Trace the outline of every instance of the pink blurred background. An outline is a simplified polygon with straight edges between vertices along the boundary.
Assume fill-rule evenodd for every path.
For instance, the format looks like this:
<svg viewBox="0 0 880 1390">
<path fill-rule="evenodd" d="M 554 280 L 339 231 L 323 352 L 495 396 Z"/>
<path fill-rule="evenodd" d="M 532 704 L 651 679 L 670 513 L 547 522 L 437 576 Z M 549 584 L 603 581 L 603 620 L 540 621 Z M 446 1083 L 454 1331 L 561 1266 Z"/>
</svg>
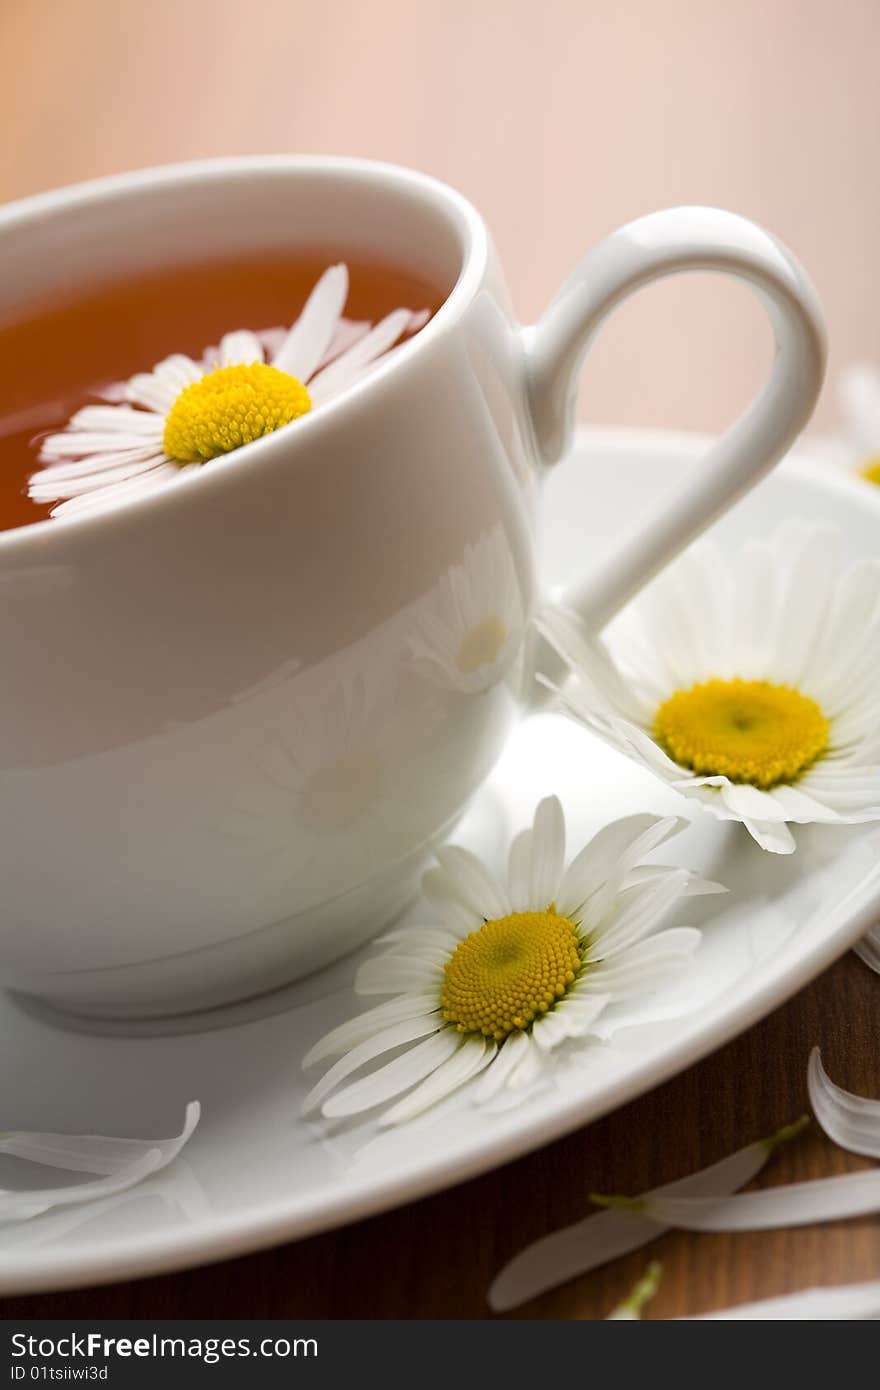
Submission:
<svg viewBox="0 0 880 1390">
<path fill-rule="evenodd" d="M 4 72 L 0 95 L 0 200 L 130 167 L 217 154 L 256 151 L 334 152 L 370 156 L 417 166 L 456 185 L 480 206 L 494 232 L 522 318 L 534 318 L 583 251 L 617 224 L 658 206 L 698 202 L 727 206 L 762 221 L 790 244 L 811 271 L 825 304 L 832 342 L 832 372 L 855 357 L 880 358 L 880 2 L 873 0 L 446 0 L 436 5 L 419 0 L 150 0 L 0 0 L 0 43 Z M 602 336 L 589 362 L 581 402 L 582 416 L 594 421 L 716 430 L 747 400 L 770 361 L 769 332 L 748 292 L 701 275 L 650 288 L 623 309 Z M 836 419 L 832 374 L 816 422 L 826 428 Z"/>
</svg>

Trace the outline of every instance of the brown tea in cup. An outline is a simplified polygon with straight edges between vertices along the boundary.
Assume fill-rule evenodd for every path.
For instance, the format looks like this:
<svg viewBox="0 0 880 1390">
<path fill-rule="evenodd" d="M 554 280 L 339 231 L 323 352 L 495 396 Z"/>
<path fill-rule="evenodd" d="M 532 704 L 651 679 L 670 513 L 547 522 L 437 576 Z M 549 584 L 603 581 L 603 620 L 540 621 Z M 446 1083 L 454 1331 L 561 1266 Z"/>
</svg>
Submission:
<svg viewBox="0 0 880 1390">
<path fill-rule="evenodd" d="M 40 467 L 40 439 L 64 428 L 73 415 L 84 406 L 107 400 L 107 394 L 138 372 L 148 372 L 170 354 L 183 353 L 197 361 L 229 331 L 245 327 L 257 331 L 292 326 L 328 264 L 344 260 L 349 270 L 349 290 L 344 312 L 346 321 L 377 323 L 399 306 L 434 313 L 445 295 L 433 285 L 398 267 L 354 257 L 335 249 L 254 256 L 162 269 L 97 287 L 60 302 L 36 303 L 0 325 L 0 529 L 16 528 L 49 517 L 52 505 L 29 496 L 28 481 Z"/>
</svg>

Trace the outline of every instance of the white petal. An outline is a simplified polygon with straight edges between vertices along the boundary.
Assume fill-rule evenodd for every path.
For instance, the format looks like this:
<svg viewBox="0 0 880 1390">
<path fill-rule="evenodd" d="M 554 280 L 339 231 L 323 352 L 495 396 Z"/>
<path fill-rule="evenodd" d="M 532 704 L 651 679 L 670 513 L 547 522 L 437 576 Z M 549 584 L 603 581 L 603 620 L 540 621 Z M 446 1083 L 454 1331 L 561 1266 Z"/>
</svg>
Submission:
<svg viewBox="0 0 880 1390">
<path fill-rule="evenodd" d="M 51 501 L 81 496 L 91 492 L 105 490 L 111 486 L 139 477 L 166 463 L 165 455 L 152 449 L 132 450 L 123 454 L 95 456 L 70 465 L 54 465 L 31 477 L 28 486 L 29 495 L 36 501 Z"/>
<path fill-rule="evenodd" d="M 591 965 L 577 983 L 577 993 L 609 993 L 618 998 L 642 991 L 651 991 L 667 981 L 670 975 L 680 970 L 700 943 L 701 933 L 694 928 L 681 927 L 669 929 L 647 939 L 610 958 Z M 601 952 L 601 942 L 596 949 Z"/>
<path fill-rule="evenodd" d="M 69 421 L 68 431 L 72 433 L 116 433 L 154 437 L 157 431 L 161 434 L 164 427 L 164 418 L 152 411 L 138 409 L 125 405 L 111 406 L 87 406 L 78 411 Z"/>
<path fill-rule="evenodd" d="M 219 361 L 221 366 L 248 365 L 263 362 L 263 348 L 256 334 L 248 330 L 236 330 L 223 335 L 220 344 Z"/>
<path fill-rule="evenodd" d="M 397 1022 L 354 1047 L 336 1062 L 306 1096 L 302 1104 L 301 1113 L 306 1114 L 320 1107 L 326 1097 L 335 1089 L 338 1084 L 363 1065 L 381 1055 L 398 1047 L 421 1039 L 446 1027 L 442 1015 L 436 1011 Z"/>
<path fill-rule="evenodd" d="M 837 553 L 839 534 L 832 526 L 808 525 L 800 528 L 780 599 L 779 622 L 776 647 L 773 657 L 774 680 L 799 687 L 820 640 L 826 613 L 834 594 L 838 563 Z"/>
<path fill-rule="evenodd" d="M 844 820 L 863 811 L 868 819 L 874 818 L 880 805 L 880 769 L 855 767 L 846 767 L 836 770 L 822 764 L 804 776 L 800 784 L 803 790 Z"/>
<path fill-rule="evenodd" d="M 0 1153 L 64 1170 L 110 1175 L 135 1158 L 143 1157 L 149 1151 L 158 1150 L 163 1162 L 170 1162 L 190 1136 L 198 1123 L 200 1108 L 196 1101 L 187 1108 L 183 1135 L 166 1140 L 149 1140 L 109 1137 L 94 1134 L 76 1135 L 36 1132 L 0 1132 Z"/>
<path fill-rule="evenodd" d="M 824 822 L 836 820 L 837 814 L 808 793 L 800 783 L 797 787 L 789 786 L 778 786 L 773 789 L 773 797 L 787 822 L 797 823 Z"/>
<path fill-rule="evenodd" d="M 880 1101 L 863 1098 L 840 1088 L 831 1081 L 822 1065 L 819 1048 L 814 1047 L 810 1056 L 808 1068 L 808 1088 L 810 1099 L 816 1118 L 824 1131 L 834 1142 L 848 1151 L 880 1160 Z"/>
<path fill-rule="evenodd" d="M 329 1118 L 343 1117 L 363 1112 L 394 1098 L 431 1074 L 462 1045 L 462 1037 L 453 1028 L 445 1028 L 371 1074 L 347 1087 L 325 1102 L 322 1113 Z"/>
<path fill-rule="evenodd" d="M 289 327 L 274 327 L 258 330 L 256 334 L 264 354 L 264 359 L 273 365 L 276 355 L 287 338 L 289 331 Z"/>
<path fill-rule="evenodd" d="M 772 794 L 750 784 L 740 784 L 726 781 L 722 787 L 722 798 L 726 806 L 739 818 L 772 823 L 784 821 L 785 817 L 782 807 L 777 803 Z"/>
<path fill-rule="evenodd" d="M 496 1057 L 475 1091 L 475 1100 L 480 1104 L 492 1099 L 507 1083 L 530 1049 L 529 1037 L 523 1032 L 517 1032 L 509 1035 L 501 1044 Z"/>
<path fill-rule="evenodd" d="M 590 896 L 613 877 L 617 880 L 620 876 L 621 862 L 626 855 L 627 864 L 631 865 L 685 825 L 685 821 L 642 814 L 619 819 L 603 828 L 578 854 L 565 872 L 559 892 L 558 906 L 560 911 L 570 916 L 576 913 Z M 637 846 L 636 859 L 629 852 L 633 846 Z"/>
<path fill-rule="evenodd" d="M 612 724 L 611 733 L 618 738 L 621 746 L 627 755 L 643 762 L 648 769 L 661 778 L 668 781 L 672 778 L 672 784 L 677 785 L 676 781 L 689 772 L 675 763 L 643 729 L 635 725 L 628 725 L 618 719 Z"/>
<path fill-rule="evenodd" d="M 722 672 L 729 662 L 734 639 L 734 588 L 731 568 L 713 542 L 704 539 L 689 547 L 674 566 L 670 567 L 670 574 L 675 578 L 681 599 L 681 617 L 690 629 L 690 640 L 694 653 L 693 670 L 701 674 L 712 671 Z"/>
<path fill-rule="evenodd" d="M 184 1128 L 180 1135 L 168 1140 L 152 1141 L 127 1141 L 92 1135 L 78 1136 L 16 1133 L 4 1135 L 0 1151 L 53 1166 L 105 1174 L 96 1181 L 53 1188 L 12 1191 L 0 1188 L 0 1221 L 24 1220 L 57 1206 L 93 1201 L 128 1189 L 172 1162 L 191 1136 L 199 1121 L 200 1107 L 196 1101 L 187 1106 Z"/>
<path fill-rule="evenodd" d="M 315 285 L 302 311 L 275 357 L 272 365 L 305 383 L 309 382 L 329 348 L 343 311 L 348 294 L 349 282 L 347 267 L 341 263 L 328 268 Z"/>
<path fill-rule="evenodd" d="M 852 688 L 853 678 L 872 651 L 876 661 L 876 642 L 871 643 L 870 636 L 877 623 L 880 588 L 880 564 L 875 558 L 855 562 L 838 580 L 824 635 L 805 682 L 806 692 L 812 694 L 829 714 L 834 714 L 841 703 L 845 701 Z"/>
<path fill-rule="evenodd" d="M 423 1082 L 403 1100 L 382 1115 L 380 1123 L 383 1127 L 390 1126 L 410 1120 L 464 1085 L 491 1063 L 497 1052 L 496 1044 L 481 1038 L 467 1040 Z"/>
<path fill-rule="evenodd" d="M 100 511 L 121 501 L 129 501 L 177 481 L 186 470 L 171 464 L 158 463 L 133 477 L 82 493 L 52 508 L 52 516 L 57 517 Z"/>
<path fill-rule="evenodd" d="M 453 877 L 443 869 L 438 867 L 425 871 L 422 878 L 422 893 L 439 911 L 447 928 L 456 935 L 458 939 L 481 926 L 484 920 L 482 913 L 463 903 L 458 899 L 456 883 Z"/>
<path fill-rule="evenodd" d="M 506 895 L 490 873 L 475 855 L 462 847 L 453 845 L 440 848 L 435 857 L 449 876 L 451 894 L 466 907 L 483 919 L 504 917 L 510 910 Z"/>
<path fill-rule="evenodd" d="M 41 446 L 40 461 L 47 465 L 46 471 L 61 476 L 66 473 L 73 476 L 92 467 L 100 467 L 105 457 L 108 464 L 134 456 L 147 457 L 158 448 L 161 453 L 162 423 L 160 417 L 152 416 L 158 425 L 149 436 L 103 431 L 99 433 L 76 432 L 46 437 Z"/>
<path fill-rule="evenodd" d="M 596 927 L 591 941 L 590 958 L 609 959 L 641 941 L 646 934 L 661 922 L 676 903 L 684 896 L 690 876 L 688 870 L 672 870 L 657 878 L 653 877 L 618 897 L 612 910 Z"/>
<path fill-rule="evenodd" d="M 569 997 L 533 1024 L 532 1035 L 534 1042 L 541 1051 L 549 1052 L 566 1040 L 584 1036 L 611 1000 L 611 996 L 598 994 L 581 1000 L 575 995 Z"/>
<path fill-rule="evenodd" d="M 340 1055 L 396 1022 L 428 1013 L 437 1007 L 436 994 L 423 993 L 392 1000 L 368 1010 L 339 1026 L 323 1037 L 307 1052 L 302 1062 L 303 1069 L 307 1068 L 327 1058 Z"/>
<path fill-rule="evenodd" d="M 383 943 L 412 946 L 450 953 L 454 951 L 459 943 L 460 938 L 444 928 L 434 928 L 422 925 L 392 930 L 375 939 L 375 944 L 379 945 Z"/>
<path fill-rule="evenodd" d="M 412 315 L 405 309 L 398 309 L 391 313 L 355 344 L 309 381 L 309 393 L 313 403 L 319 403 L 347 388 L 365 366 L 387 351 L 409 327 Z"/>
<path fill-rule="evenodd" d="M 420 993 L 439 988 L 443 978 L 443 969 L 412 954 L 407 956 L 393 952 L 365 961 L 359 969 L 355 981 L 355 992 L 362 996 L 386 994 Z"/>
<path fill-rule="evenodd" d="M 585 1035 L 600 1014 L 612 1001 L 612 995 L 591 994 L 589 995 L 579 994 L 576 986 L 573 991 L 557 1005 L 554 1014 L 562 1017 L 569 1037 L 574 1038 Z"/>
<path fill-rule="evenodd" d="M 829 1287 L 808 1288 L 795 1293 L 751 1303 L 741 1304 L 722 1310 L 695 1316 L 687 1320 L 874 1320 L 880 1318 L 880 1280 L 866 1283 Z"/>
<path fill-rule="evenodd" d="M 318 364 L 315 370 L 327 365 L 338 356 L 365 336 L 372 326 L 371 322 L 366 320 L 356 321 L 345 318 L 341 318 L 338 322 L 326 352 Z"/>
<path fill-rule="evenodd" d="M 778 602 L 778 581 L 772 548 L 766 541 L 747 541 L 735 558 L 732 571 L 737 598 L 732 657 L 734 675 L 745 668 L 763 674 L 767 669 L 775 649 L 775 624 Z"/>
<path fill-rule="evenodd" d="M 527 1044 L 513 1069 L 507 1074 L 506 1085 L 508 1090 L 521 1091 L 527 1090 L 539 1076 L 544 1063 L 544 1054 L 535 1044 L 530 1034 L 524 1034 Z"/>
<path fill-rule="evenodd" d="M 550 1052 L 566 1040 L 567 1036 L 564 1019 L 554 1010 L 535 1021 L 532 1028 L 532 1038 L 535 1045 L 543 1052 Z"/>
<path fill-rule="evenodd" d="M 640 863 L 646 855 L 652 852 L 686 827 L 687 821 L 677 817 L 650 817 L 643 829 L 639 827 L 643 819 L 640 815 L 624 819 L 622 823 L 638 831 L 627 847 L 622 851 L 618 862 L 609 878 L 616 883 L 622 882 L 631 869 Z"/>
<path fill-rule="evenodd" d="M 494 1311 L 505 1311 L 569 1280 L 603 1265 L 658 1238 L 664 1228 L 631 1211 L 608 1210 L 572 1224 L 538 1240 L 516 1255 L 498 1274 L 489 1289 L 488 1301 Z M 643 1194 L 644 1199 L 666 1196 L 725 1196 L 743 1186 L 759 1173 L 778 1144 L 790 1136 L 787 1131 L 769 1140 L 761 1140 L 700 1171 Z"/>
<path fill-rule="evenodd" d="M 512 912 L 524 912 L 529 908 L 531 899 L 529 891 L 532 854 L 532 831 L 528 828 L 515 836 L 510 846 L 508 862 L 508 895 Z"/>
<path fill-rule="evenodd" d="M 144 373 L 134 376 L 126 385 L 126 399 L 134 404 L 141 405 L 164 416 L 168 413 L 180 392 L 180 387 L 170 381 L 158 379 L 154 373 Z"/>
<path fill-rule="evenodd" d="M 880 1168 L 865 1172 L 851 1173 L 829 1178 L 793 1184 L 725 1198 L 655 1198 L 646 1203 L 643 1213 L 663 1224 L 689 1230 L 726 1231 L 777 1229 L 844 1219 L 880 1212 Z"/>
<path fill-rule="evenodd" d="M 174 390 L 175 396 L 187 386 L 201 379 L 204 374 L 202 368 L 188 357 L 182 354 L 174 354 L 162 360 L 154 369 L 153 375 L 156 380 Z"/>
<path fill-rule="evenodd" d="M 695 635 L 692 614 L 695 593 L 698 601 L 701 596 L 699 587 L 688 595 L 682 594 L 675 565 L 647 587 L 637 600 L 637 615 L 652 646 L 655 660 L 665 665 L 672 688 L 687 689 L 704 674 L 699 643 L 694 640 Z M 706 556 L 706 566 L 721 563 L 716 547 L 709 542 L 702 542 L 694 549 Z"/>
<path fill-rule="evenodd" d="M 675 870 L 675 866 L 667 865 L 650 864 L 638 866 L 629 873 L 621 886 L 621 892 L 651 880 L 658 881 Z M 687 880 L 683 892 L 684 897 L 724 894 L 730 891 L 726 886 L 716 881 L 706 880 L 690 870 L 684 870 Z"/>
<path fill-rule="evenodd" d="M 637 722 L 644 716 L 650 718 L 653 704 L 647 708 L 637 689 L 623 680 L 605 645 L 598 639 L 585 632 L 577 615 L 554 606 L 542 609 L 535 621 L 536 628 L 577 677 L 580 698 L 583 702 L 585 714 L 592 707 L 605 705 L 611 710 L 622 713 L 626 718 Z M 561 697 L 568 703 L 569 690 Z"/>
<path fill-rule="evenodd" d="M 543 799 L 536 809 L 533 826 L 529 883 L 530 904 L 534 910 L 542 911 L 557 899 L 565 854 L 565 824 L 561 804 L 556 796 Z"/>
<path fill-rule="evenodd" d="M 749 820 L 744 820 L 743 825 L 748 832 L 761 848 L 771 853 L 784 854 L 789 854 L 794 852 L 797 847 L 793 836 L 785 823 L 774 823 Z"/>
</svg>

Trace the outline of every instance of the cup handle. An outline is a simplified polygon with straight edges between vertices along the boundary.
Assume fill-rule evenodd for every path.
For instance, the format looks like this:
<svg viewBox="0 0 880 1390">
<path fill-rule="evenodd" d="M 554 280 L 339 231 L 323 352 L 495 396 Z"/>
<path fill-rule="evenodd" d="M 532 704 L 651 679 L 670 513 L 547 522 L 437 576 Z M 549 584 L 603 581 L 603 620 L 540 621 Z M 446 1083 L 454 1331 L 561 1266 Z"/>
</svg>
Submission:
<svg viewBox="0 0 880 1390">
<path fill-rule="evenodd" d="M 692 269 L 724 272 L 750 284 L 765 305 L 775 333 L 776 355 L 769 379 L 755 400 L 703 457 L 688 482 L 663 510 L 594 572 L 580 578 L 555 599 L 579 614 L 591 632 L 597 633 L 644 584 L 761 478 L 781 458 L 809 418 L 822 383 L 825 361 L 825 333 L 820 303 L 808 276 L 788 250 L 766 231 L 743 217 L 714 208 L 684 207 L 654 213 L 627 224 L 604 241 L 582 261 L 536 325 L 523 330 L 528 398 L 539 454 L 547 465 L 557 462 L 571 442 L 574 430 L 576 397 L 581 367 L 592 338 L 606 317 L 628 294 L 659 278 Z"/>
</svg>

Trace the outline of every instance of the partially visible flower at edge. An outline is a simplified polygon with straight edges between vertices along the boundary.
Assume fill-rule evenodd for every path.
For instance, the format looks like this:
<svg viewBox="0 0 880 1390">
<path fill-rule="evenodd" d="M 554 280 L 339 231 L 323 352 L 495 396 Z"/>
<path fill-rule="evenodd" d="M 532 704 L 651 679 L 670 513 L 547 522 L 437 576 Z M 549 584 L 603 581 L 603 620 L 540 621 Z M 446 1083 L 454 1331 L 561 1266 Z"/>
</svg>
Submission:
<svg viewBox="0 0 880 1390">
<path fill-rule="evenodd" d="M 843 417 L 846 451 L 846 465 L 858 476 L 874 484 L 880 484 L 880 369 L 864 363 L 857 363 L 848 367 L 840 374 L 838 391 L 841 413 Z"/>
</svg>

